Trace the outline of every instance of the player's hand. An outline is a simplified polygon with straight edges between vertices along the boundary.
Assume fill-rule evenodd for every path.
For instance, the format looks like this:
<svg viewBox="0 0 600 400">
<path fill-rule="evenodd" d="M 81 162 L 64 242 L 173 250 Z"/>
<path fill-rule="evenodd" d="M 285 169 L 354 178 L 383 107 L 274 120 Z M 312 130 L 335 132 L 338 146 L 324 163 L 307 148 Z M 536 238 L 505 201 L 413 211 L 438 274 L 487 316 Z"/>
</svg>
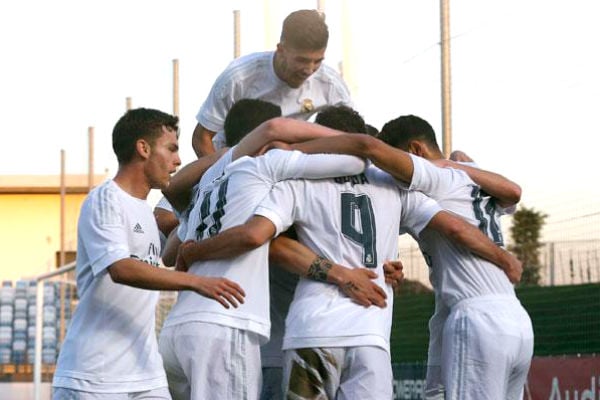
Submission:
<svg viewBox="0 0 600 400">
<path fill-rule="evenodd" d="M 398 287 L 404 279 L 403 266 L 402 262 L 399 259 L 394 261 L 385 261 L 383 265 L 385 281 L 386 283 L 391 284 L 394 289 Z"/>
<path fill-rule="evenodd" d="M 465 153 L 464 152 L 459 150 L 454 150 L 450 155 L 449 159 L 453 161 L 462 162 L 473 162 L 473 159 L 470 157 Z"/>
<path fill-rule="evenodd" d="M 377 274 L 371 270 L 363 268 L 345 268 L 344 277 L 340 284 L 340 290 L 355 302 L 366 307 L 373 305 L 383 308 L 387 306 L 386 300 L 387 296 L 384 290 L 372 280 L 377 278 Z"/>
<path fill-rule="evenodd" d="M 195 241 L 192 240 L 187 240 L 179 245 L 175 266 L 175 270 L 178 271 L 187 272 L 191 263 L 189 259 L 190 255 L 189 255 L 191 247 Z"/>
<path fill-rule="evenodd" d="M 504 266 L 503 270 L 507 276 L 510 282 L 514 284 L 520 282 L 522 276 L 523 270 L 522 262 L 515 256 L 511 253 L 505 250 L 507 261 L 506 265 Z"/>
<path fill-rule="evenodd" d="M 191 275 L 195 278 L 194 289 L 198 294 L 217 301 L 226 308 L 229 309 L 231 304 L 235 308 L 244 303 L 245 292 L 238 284 L 225 278 L 199 276 Z"/>
</svg>

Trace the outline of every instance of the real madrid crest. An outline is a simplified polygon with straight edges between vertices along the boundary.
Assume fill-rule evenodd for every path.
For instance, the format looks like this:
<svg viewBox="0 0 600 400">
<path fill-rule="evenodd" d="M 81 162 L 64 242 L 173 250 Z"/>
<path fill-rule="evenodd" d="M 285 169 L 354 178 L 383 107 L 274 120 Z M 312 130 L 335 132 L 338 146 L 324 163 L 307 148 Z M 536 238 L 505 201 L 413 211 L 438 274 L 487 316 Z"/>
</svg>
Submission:
<svg viewBox="0 0 600 400">
<path fill-rule="evenodd" d="M 309 113 L 313 111 L 314 110 L 314 106 L 312 100 L 310 99 L 303 99 L 302 104 L 301 111 L 304 113 Z"/>
</svg>

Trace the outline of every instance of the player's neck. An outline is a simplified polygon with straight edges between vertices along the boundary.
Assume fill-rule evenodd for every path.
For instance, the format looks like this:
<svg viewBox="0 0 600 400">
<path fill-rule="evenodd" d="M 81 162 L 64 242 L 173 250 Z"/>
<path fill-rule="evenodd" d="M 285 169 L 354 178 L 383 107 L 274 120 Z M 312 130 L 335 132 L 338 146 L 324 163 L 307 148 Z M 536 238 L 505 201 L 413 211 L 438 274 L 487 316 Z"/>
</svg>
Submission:
<svg viewBox="0 0 600 400">
<path fill-rule="evenodd" d="M 431 149 L 427 148 L 423 157 L 430 161 L 434 161 L 438 160 L 445 159 L 445 158 L 442 152 L 436 149 Z"/>
<path fill-rule="evenodd" d="M 138 166 L 132 165 L 126 165 L 122 166 L 120 165 L 117 173 L 113 179 L 116 184 L 123 190 L 132 196 L 144 200 L 146 200 L 150 190 L 150 186 L 142 170 L 140 170 Z"/>
</svg>

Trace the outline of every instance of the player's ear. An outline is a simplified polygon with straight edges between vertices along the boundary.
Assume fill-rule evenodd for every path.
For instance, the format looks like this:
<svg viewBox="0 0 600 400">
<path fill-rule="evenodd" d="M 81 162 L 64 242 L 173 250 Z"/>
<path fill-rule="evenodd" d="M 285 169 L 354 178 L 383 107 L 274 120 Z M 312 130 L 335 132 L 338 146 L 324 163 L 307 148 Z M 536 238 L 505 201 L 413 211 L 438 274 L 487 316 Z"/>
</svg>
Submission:
<svg viewBox="0 0 600 400">
<path fill-rule="evenodd" d="M 408 147 L 408 152 L 415 155 L 422 157 L 425 153 L 425 150 L 423 144 L 418 141 L 414 140 L 409 142 Z"/>
<path fill-rule="evenodd" d="M 278 55 L 283 55 L 283 54 L 285 51 L 285 47 L 284 43 L 280 42 L 279 42 L 276 47 L 276 53 L 280 54 Z"/>
<path fill-rule="evenodd" d="M 151 151 L 151 147 L 149 143 L 146 140 L 142 139 L 138 139 L 136 142 L 136 151 L 143 159 L 147 159 L 149 156 Z"/>
</svg>

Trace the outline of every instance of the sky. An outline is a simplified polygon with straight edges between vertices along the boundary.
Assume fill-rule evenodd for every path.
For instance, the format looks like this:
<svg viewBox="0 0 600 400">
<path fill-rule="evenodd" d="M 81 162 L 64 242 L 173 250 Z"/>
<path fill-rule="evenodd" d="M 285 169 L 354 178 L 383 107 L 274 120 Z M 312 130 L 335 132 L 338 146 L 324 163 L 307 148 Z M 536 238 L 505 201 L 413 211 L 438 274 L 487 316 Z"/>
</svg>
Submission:
<svg viewBox="0 0 600 400">
<path fill-rule="evenodd" d="M 117 172 L 110 140 L 111 128 L 125 110 L 128 96 L 133 107 L 150 107 L 173 112 L 173 59 L 179 60 L 180 147 L 183 163 L 194 160 L 191 139 L 196 113 L 215 79 L 233 57 L 233 9 L 241 10 L 241 54 L 274 49 L 284 16 L 298 8 L 317 8 L 317 1 L 283 0 L 160 1 L 156 0 L 54 1 L 22 0 L 0 3 L 0 107 L 3 117 L 0 175 L 60 173 L 60 150 L 65 150 L 67 173 L 86 174 L 88 159 L 88 127 L 94 127 L 94 172 Z M 502 0 L 450 0 L 452 120 L 452 146 L 470 154 L 482 168 L 498 172 L 523 186 L 522 204 L 547 214 L 544 236 L 547 240 L 600 239 L 600 173 L 596 164 L 600 86 L 600 54 L 597 41 L 600 36 L 600 3 L 596 0 Z M 441 143 L 440 30 L 439 1 L 428 0 L 324 0 L 323 4 L 331 34 L 325 62 L 337 68 L 342 60 L 355 105 L 367 122 L 379 128 L 387 121 L 404 114 L 415 114 L 431 122 Z"/>
</svg>

